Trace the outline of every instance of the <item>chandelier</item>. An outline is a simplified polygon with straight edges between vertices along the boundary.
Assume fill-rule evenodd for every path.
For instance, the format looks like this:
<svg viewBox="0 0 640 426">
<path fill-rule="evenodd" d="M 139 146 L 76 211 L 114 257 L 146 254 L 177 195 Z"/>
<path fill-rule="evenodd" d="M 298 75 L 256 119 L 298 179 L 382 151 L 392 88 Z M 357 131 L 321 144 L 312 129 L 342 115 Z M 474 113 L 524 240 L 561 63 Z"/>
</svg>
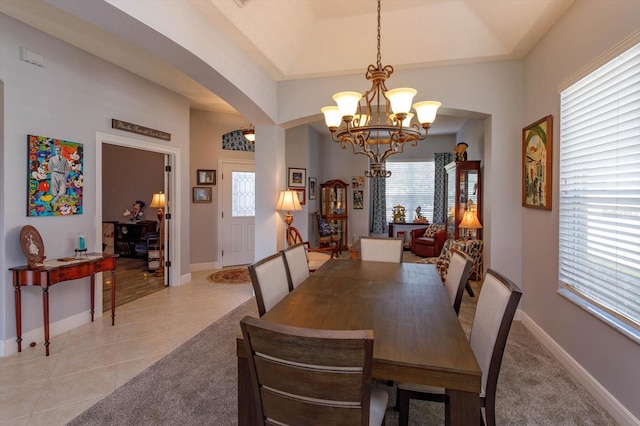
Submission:
<svg viewBox="0 0 640 426">
<path fill-rule="evenodd" d="M 337 93 L 332 97 L 338 106 L 327 106 L 322 108 L 326 124 L 332 135 L 332 139 L 344 149 L 350 144 L 354 153 L 366 155 L 370 160 L 370 170 L 365 171 L 366 177 L 389 177 L 392 173 L 385 168 L 385 161 L 389 156 L 403 152 L 405 143 L 417 146 L 418 140 L 424 140 L 441 104 L 435 101 L 425 101 L 412 104 L 419 123 L 412 122 L 414 114 L 410 112 L 413 98 L 418 91 L 411 88 L 386 89 L 386 81 L 394 71 L 392 65 L 382 66 L 380 48 L 380 0 L 378 0 L 377 13 L 377 58 L 376 65 L 369 65 L 365 75 L 372 85 L 370 89 L 363 94 L 351 91 Z"/>
</svg>

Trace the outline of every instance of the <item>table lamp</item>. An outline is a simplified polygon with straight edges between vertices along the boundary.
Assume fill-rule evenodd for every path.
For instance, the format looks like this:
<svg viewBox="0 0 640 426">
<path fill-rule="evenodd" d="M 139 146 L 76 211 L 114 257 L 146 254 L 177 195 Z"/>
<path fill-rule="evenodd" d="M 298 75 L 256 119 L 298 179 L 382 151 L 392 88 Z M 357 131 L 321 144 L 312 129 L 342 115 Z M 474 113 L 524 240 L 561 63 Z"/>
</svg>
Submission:
<svg viewBox="0 0 640 426">
<path fill-rule="evenodd" d="M 288 227 L 293 223 L 294 219 L 290 211 L 298 211 L 302 210 L 301 204 L 300 204 L 297 192 L 292 190 L 283 190 L 280 194 L 276 207 L 276 210 L 281 211 L 285 211 L 284 220 Z"/>
<path fill-rule="evenodd" d="M 476 229 L 481 229 L 482 225 L 478 219 L 476 212 L 476 210 L 467 209 L 464 213 L 462 220 L 459 225 L 459 228 L 463 229 L 467 229 L 467 237 L 470 239 L 476 239 Z"/>
<path fill-rule="evenodd" d="M 154 276 L 160 277 L 164 276 L 164 270 L 163 247 L 163 226 L 164 208 L 166 204 L 166 198 L 165 194 L 161 191 L 153 194 L 152 200 L 149 207 L 158 208 L 157 216 L 159 221 L 159 235 L 160 267 L 154 274 Z"/>
</svg>

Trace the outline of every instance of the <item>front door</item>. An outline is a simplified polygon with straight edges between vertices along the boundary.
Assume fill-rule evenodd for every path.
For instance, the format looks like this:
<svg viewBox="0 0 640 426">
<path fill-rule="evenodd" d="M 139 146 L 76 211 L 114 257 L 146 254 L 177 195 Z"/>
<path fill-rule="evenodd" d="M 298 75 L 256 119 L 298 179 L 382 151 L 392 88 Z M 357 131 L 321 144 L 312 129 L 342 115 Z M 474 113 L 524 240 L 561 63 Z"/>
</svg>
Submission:
<svg viewBox="0 0 640 426">
<path fill-rule="evenodd" d="M 222 267 L 235 265 L 250 264 L 254 262 L 255 252 L 255 175 L 253 163 L 224 161 L 222 165 L 222 190 L 220 216 L 222 242 L 221 247 L 221 263 Z"/>
</svg>

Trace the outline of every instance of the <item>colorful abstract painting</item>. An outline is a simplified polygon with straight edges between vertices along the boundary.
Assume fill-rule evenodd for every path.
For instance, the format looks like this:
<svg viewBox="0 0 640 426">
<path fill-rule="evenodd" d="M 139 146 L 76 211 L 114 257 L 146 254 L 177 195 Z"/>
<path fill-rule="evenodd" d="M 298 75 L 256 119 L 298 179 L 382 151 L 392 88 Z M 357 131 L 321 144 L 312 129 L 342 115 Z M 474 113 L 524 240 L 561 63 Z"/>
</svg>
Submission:
<svg viewBox="0 0 640 426">
<path fill-rule="evenodd" d="M 242 133 L 242 130 L 237 130 L 226 133 L 222 137 L 222 149 L 227 150 L 244 151 L 251 152 L 255 152 L 255 142 L 250 141 L 245 138 Z"/>
<path fill-rule="evenodd" d="M 82 214 L 83 186 L 83 144 L 41 136 L 28 135 L 28 197 L 27 216 L 61 216 Z"/>
</svg>

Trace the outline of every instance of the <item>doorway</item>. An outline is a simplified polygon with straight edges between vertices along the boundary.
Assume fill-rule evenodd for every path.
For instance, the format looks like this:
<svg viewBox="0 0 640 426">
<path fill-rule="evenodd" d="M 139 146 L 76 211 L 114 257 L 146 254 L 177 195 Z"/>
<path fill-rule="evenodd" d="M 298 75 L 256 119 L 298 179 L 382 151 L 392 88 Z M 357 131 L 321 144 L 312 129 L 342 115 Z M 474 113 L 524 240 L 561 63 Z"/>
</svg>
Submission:
<svg viewBox="0 0 640 426">
<path fill-rule="evenodd" d="M 220 256 L 222 267 L 238 265 L 244 265 L 253 263 L 255 259 L 255 167 L 253 161 L 228 160 L 222 159 L 218 162 L 219 170 L 222 170 L 221 179 L 221 190 L 218 194 L 218 204 L 220 208 L 220 216 L 218 234 L 219 238 L 218 245 L 221 249 Z"/>
<path fill-rule="evenodd" d="M 96 222 L 97 232 L 96 241 L 102 241 L 102 222 L 107 219 L 112 220 L 119 217 L 126 224 L 130 224 L 129 217 L 124 217 L 122 209 L 132 210 L 133 204 L 139 201 L 145 201 L 144 219 L 152 222 L 159 221 L 157 209 L 149 206 L 153 194 L 161 190 L 166 194 L 165 219 L 178 204 L 172 204 L 170 200 L 179 200 L 179 149 L 161 145 L 97 132 L 96 137 Z M 150 272 L 145 257 L 128 254 L 118 259 L 118 267 L 116 271 L 116 279 L 118 295 L 116 302 L 119 305 L 143 296 L 148 289 L 143 282 L 148 281 L 150 286 L 163 288 L 167 285 L 178 285 L 179 267 L 166 267 L 164 277 L 156 277 Z M 142 184 L 142 179 L 139 175 L 144 168 L 141 164 L 139 173 L 125 176 L 134 190 L 122 196 L 122 201 L 117 201 L 118 206 L 109 206 L 103 205 L 104 192 L 109 190 L 103 186 L 109 183 L 109 179 L 104 177 L 111 173 L 123 174 L 119 167 L 105 164 L 103 160 L 109 157 L 110 148 L 124 149 L 127 155 L 143 156 L 143 163 L 148 161 L 153 164 L 155 179 L 147 180 Z M 171 265 L 179 265 L 179 228 L 178 219 L 164 220 L 162 233 L 164 258 Z M 104 304 L 102 280 L 97 279 L 101 286 L 96 289 L 96 304 Z M 120 298 L 120 290 L 126 287 L 135 294 Z M 139 228 L 140 222 L 127 228 Z M 139 189 L 135 189 L 137 180 L 141 182 Z M 109 211 L 109 217 L 105 215 L 105 210 Z M 146 291 L 141 291 L 141 286 Z M 172 172 L 166 172 L 167 168 Z M 123 162 L 119 161 L 118 166 Z"/>
</svg>

